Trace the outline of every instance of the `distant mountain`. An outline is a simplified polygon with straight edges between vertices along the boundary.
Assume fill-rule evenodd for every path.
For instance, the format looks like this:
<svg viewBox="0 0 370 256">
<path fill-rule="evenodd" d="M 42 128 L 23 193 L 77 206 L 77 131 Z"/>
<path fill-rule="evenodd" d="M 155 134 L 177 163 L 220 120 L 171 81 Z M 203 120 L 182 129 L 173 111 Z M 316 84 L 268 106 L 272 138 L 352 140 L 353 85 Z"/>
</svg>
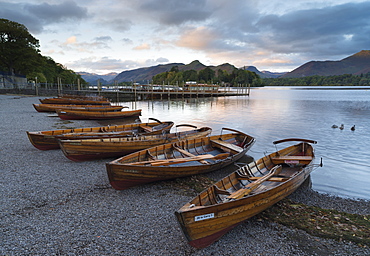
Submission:
<svg viewBox="0 0 370 256">
<path fill-rule="evenodd" d="M 170 71 L 172 67 L 177 66 L 182 66 L 185 64 L 179 63 L 170 63 L 172 64 L 159 65 L 150 67 L 140 68 L 132 70 L 124 71 L 117 75 L 117 76 L 113 79 L 119 83 L 122 82 L 131 82 L 129 81 L 138 82 L 148 82 L 146 81 L 151 80 L 154 75 L 168 71 Z"/>
<path fill-rule="evenodd" d="M 218 72 L 216 71 L 219 69 L 220 69 L 229 73 L 229 74 L 233 72 L 233 71 L 236 67 L 228 63 L 223 63 L 225 64 L 222 64 L 218 66 L 217 65 L 217 70 L 214 69 L 214 71 Z"/>
<path fill-rule="evenodd" d="M 275 78 L 280 76 L 286 73 L 275 73 L 266 71 L 262 71 L 262 72 L 258 70 L 255 66 L 246 66 L 243 68 L 249 71 L 254 72 L 260 76 L 262 78 Z"/>
<path fill-rule="evenodd" d="M 286 74 L 288 72 L 276 72 L 264 71 L 260 71 L 264 74 L 263 75 L 259 75 L 263 78 L 277 78 L 282 76 Z"/>
<path fill-rule="evenodd" d="M 206 66 L 199 61 L 197 60 L 195 60 L 190 63 L 186 65 L 179 66 L 179 69 L 180 71 L 193 70 L 199 71 L 206 68 L 208 66 Z"/>
<path fill-rule="evenodd" d="M 254 72 L 260 76 L 262 78 L 276 78 L 286 73 L 277 73 L 266 71 L 260 71 L 254 66 L 244 66 L 243 69 L 253 72 Z"/>
<path fill-rule="evenodd" d="M 145 82 L 152 79 L 153 76 L 163 72 L 170 71 L 172 67 L 177 66 L 180 71 L 193 70 L 199 71 L 208 67 L 216 72 L 220 69 L 231 73 L 236 67 L 228 63 L 226 63 L 216 66 L 207 66 L 203 64 L 197 60 L 195 60 L 190 63 L 186 65 L 181 63 L 174 63 L 163 65 L 154 66 L 154 67 L 141 68 L 133 70 L 121 72 L 114 80 L 118 82 L 131 81 L 141 82 Z M 277 77 L 281 75 L 281 73 L 271 73 L 273 72 L 266 73 L 260 72 L 256 67 L 252 66 L 245 66 L 244 69 L 257 73 L 260 77 L 264 78 L 271 77 Z"/>
<path fill-rule="evenodd" d="M 285 78 L 293 78 L 311 76 L 317 75 L 322 76 L 326 76 L 348 74 L 356 74 L 367 73 L 370 69 L 370 50 L 362 50 L 362 51 L 343 59 L 339 61 L 311 61 L 299 67 L 292 71 L 287 73 L 280 77 Z"/>
<path fill-rule="evenodd" d="M 99 82 L 97 81 L 100 80 L 100 83 L 103 84 L 107 84 L 108 82 L 116 77 L 118 73 L 113 72 L 108 74 L 102 75 L 95 74 L 93 73 L 81 72 L 77 72 L 85 81 L 93 85 L 95 85 Z"/>
<path fill-rule="evenodd" d="M 186 65 L 182 63 L 174 63 L 149 67 L 126 71 L 121 72 L 114 80 L 118 82 L 125 82 L 130 81 L 139 82 L 147 82 L 148 80 L 152 80 L 153 76 L 157 75 L 157 74 L 165 72 L 170 71 L 172 67 L 177 66 L 180 71 L 193 70 L 199 71 L 208 67 L 197 60 L 195 60 L 190 63 Z M 235 67 L 229 64 L 223 64 L 219 66 L 208 66 L 215 71 L 219 69 L 226 70 L 230 73 Z"/>
<path fill-rule="evenodd" d="M 165 72 L 170 71 L 172 67 L 177 66 L 180 71 L 193 70 L 199 71 L 208 67 L 216 72 L 220 69 L 229 73 L 231 73 L 236 67 L 228 63 L 226 63 L 216 66 L 207 66 L 203 64 L 197 60 L 195 60 L 190 63 L 186 65 L 182 63 L 173 63 L 142 68 L 131 70 L 124 71 L 118 74 L 116 73 L 112 73 L 105 75 L 100 75 L 83 72 L 78 72 L 81 76 L 86 81 L 93 85 L 96 85 L 99 79 L 101 84 L 105 84 L 112 83 L 115 81 L 118 83 L 125 82 L 131 82 L 145 83 L 149 80 L 152 80 L 153 76 Z M 264 78 L 269 77 L 277 77 L 281 75 L 281 73 L 274 73 L 270 72 L 266 73 L 266 71 L 260 72 L 256 67 L 252 66 L 245 66 L 244 69 L 257 73 L 260 77 Z"/>
</svg>

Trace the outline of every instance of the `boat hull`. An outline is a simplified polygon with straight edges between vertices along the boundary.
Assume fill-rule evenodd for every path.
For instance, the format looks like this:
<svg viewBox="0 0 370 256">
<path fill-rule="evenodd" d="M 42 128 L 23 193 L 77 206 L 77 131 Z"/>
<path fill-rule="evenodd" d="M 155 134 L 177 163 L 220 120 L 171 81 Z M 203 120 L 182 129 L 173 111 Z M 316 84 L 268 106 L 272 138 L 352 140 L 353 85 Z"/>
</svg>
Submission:
<svg viewBox="0 0 370 256">
<path fill-rule="evenodd" d="M 225 234 L 236 226 L 270 207 L 295 191 L 309 176 L 313 169 L 312 160 L 309 165 L 299 163 L 294 167 L 291 166 L 298 163 L 289 162 L 290 166 L 285 164 L 282 168 L 283 175 L 291 174 L 290 178 L 271 178 L 266 184 L 257 187 L 257 189 L 244 197 L 231 199 L 229 198 L 233 193 L 227 194 L 226 192 L 233 191 L 240 181 L 247 178 L 239 175 L 240 169 L 221 180 L 200 194 L 194 199 L 175 212 L 176 217 L 189 244 L 194 247 L 199 248 L 207 247 L 219 239 Z M 272 169 L 274 165 L 269 159 L 277 155 L 271 155 L 257 161 L 258 165 L 267 166 L 267 169 Z M 262 178 L 249 176 L 248 179 L 255 180 Z M 244 186 L 247 186 L 254 183 L 248 183 Z M 259 167 L 260 171 L 264 169 Z M 219 193 L 225 193 L 221 196 Z M 252 170 L 251 167 L 246 169 Z"/>
<path fill-rule="evenodd" d="M 95 127 L 68 129 L 32 132 L 26 131 L 27 135 L 32 145 L 36 148 L 42 150 L 47 150 L 58 149 L 60 148 L 58 140 L 61 139 L 65 139 L 72 140 L 76 139 L 89 138 L 93 139 L 100 138 L 114 138 L 131 136 L 143 134 L 149 135 L 168 133 L 172 127 L 174 123 L 172 122 L 152 122 L 148 123 L 137 124 L 137 123 L 122 125 Z M 144 130 L 140 127 L 143 125 L 146 127 L 151 127 L 153 130 Z"/>
<path fill-rule="evenodd" d="M 127 166 L 123 167 L 106 163 L 106 166 L 110 183 L 114 189 L 119 190 L 124 190 L 136 186 L 148 183 L 164 180 L 169 180 L 195 175 L 207 173 L 212 171 L 217 170 L 229 165 L 238 160 L 247 152 L 245 150 L 239 154 L 234 156 L 235 157 L 231 159 L 211 166 L 194 166 L 174 167 L 170 169 L 165 167 L 148 168 L 144 167 L 135 167 Z"/>
<path fill-rule="evenodd" d="M 175 143 L 170 143 L 136 152 L 106 164 L 107 173 L 112 187 L 118 190 L 123 190 L 138 185 L 161 180 L 167 180 L 210 172 L 227 166 L 238 160 L 251 148 L 255 141 L 254 138 L 248 135 L 225 134 L 223 135 L 218 135 L 205 138 L 200 138 L 192 140 L 186 140 Z M 225 159 L 207 162 L 206 164 L 199 161 L 193 161 L 168 165 L 170 166 L 159 166 L 133 165 L 132 163 L 138 161 L 144 161 L 148 159 L 148 155 L 153 156 L 158 159 L 163 159 L 166 161 L 172 161 L 164 157 L 176 156 L 173 161 L 181 160 L 182 155 L 175 148 L 186 149 L 191 150 L 193 154 L 200 156 L 204 154 L 211 153 L 215 155 L 227 152 L 231 155 Z M 236 139 L 231 136 L 240 136 L 240 140 L 246 142 L 242 147 L 236 146 L 237 150 L 232 150 L 225 147 L 217 147 L 213 142 L 221 137 L 224 139 Z"/>
<path fill-rule="evenodd" d="M 33 106 L 37 112 L 56 112 L 56 110 L 71 110 L 90 111 L 120 111 L 124 108 L 122 106 L 96 105 L 78 105 L 50 104 L 33 104 Z"/>
<path fill-rule="evenodd" d="M 101 120 L 120 119 L 130 117 L 141 116 L 141 109 L 137 110 L 127 111 L 125 111 L 105 112 L 107 111 L 83 111 L 61 110 L 56 110 L 57 113 L 59 117 L 63 120 Z"/>
<path fill-rule="evenodd" d="M 219 217 L 215 220 L 209 221 L 204 221 L 203 225 L 208 227 L 212 231 L 208 236 L 207 233 L 204 237 L 200 236 L 194 231 L 188 234 L 188 237 L 195 237 L 189 240 L 190 245 L 196 248 L 203 248 L 208 246 L 219 240 L 222 236 L 235 227 L 252 217 L 265 210 L 294 192 L 304 181 L 307 178 L 308 172 L 304 172 L 294 180 L 280 187 L 280 189 L 273 190 L 269 193 L 263 193 L 256 197 L 248 200 L 244 200 L 243 202 L 223 209 L 223 207 L 215 208 L 208 211 L 204 211 L 200 213 L 195 213 L 193 217 L 217 212 Z M 187 229 L 187 227 L 183 225 L 182 229 Z M 179 219 L 183 218 L 177 215 L 178 220 Z M 228 216 L 234 216 L 231 218 Z"/>
<path fill-rule="evenodd" d="M 58 98 L 51 98 L 39 99 L 39 101 L 43 104 L 68 104 L 87 105 L 111 105 L 110 101 L 106 100 L 91 100 L 85 99 L 71 98 L 67 98 L 62 97 Z"/>
<path fill-rule="evenodd" d="M 146 135 L 128 138 L 118 138 L 96 139 L 70 140 L 60 140 L 59 144 L 62 151 L 67 158 L 73 161 L 82 161 L 93 160 L 103 158 L 121 157 L 134 152 L 156 146 L 168 143 L 173 143 L 183 139 L 191 139 L 209 136 L 212 130 L 210 127 L 204 127 L 202 128 L 183 132 L 160 135 Z"/>
</svg>

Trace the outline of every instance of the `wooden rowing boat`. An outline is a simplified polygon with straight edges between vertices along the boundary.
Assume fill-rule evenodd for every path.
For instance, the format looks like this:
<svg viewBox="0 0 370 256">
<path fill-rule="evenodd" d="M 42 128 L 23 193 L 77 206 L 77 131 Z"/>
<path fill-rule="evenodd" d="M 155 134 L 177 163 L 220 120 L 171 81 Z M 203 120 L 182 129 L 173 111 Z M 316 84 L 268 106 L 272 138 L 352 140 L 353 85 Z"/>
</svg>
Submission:
<svg viewBox="0 0 370 256">
<path fill-rule="evenodd" d="M 68 94 L 60 94 L 59 93 L 58 98 L 70 98 L 85 99 L 102 100 L 108 100 L 108 98 L 104 96 L 100 95 L 84 95 Z"/>
<path fill-rule="evenodd" d="M 93 105 L 111 105 L 111 102 L 107 99 L 103 99 L 87 98 L 89 97 L 83 98 L 78 98 L 60 97 L 53 97 L 55 98 L 51 98 L 39 99 L 40 102 L 44 104 L 69 104 L 86 105 L 84 104 Z"/>
<path fill-rule="evenodd" d="M 89 139 L 104 138 L 125 137 L 129 136 L 130 137 L 145 134 L 149 135 L 156 134 L 168 133 L 174 124 L 173 122 L 160 122 L 159 120 L 152 118 L 148 118 L 156 122 L 140 123 L 134 123 L 130 124 L 83 128 L 68 129 L 64 129 L 44 131 L 31 132 L 27 131 L 28 138 L 34 147 L 41 150 L 59 149 L 58 139 L 83 139 L 81 138 Z"/>
<path fill-rule="evenodd" d="M 61 119 L 64 120 L 101 120 L 120 119 L 128 117 L 140 116 L 141 114 L 141 109 L 128 111 L 86 111 L 70 110 L 64 109 L 66 110 L 58 110 L 57 108 L 56 112 Z"/>
<path fill-rule="evenodd" d="M 100 105 L 80 105 L 66 104 L 68 105 L 62 104 L 33 104 L 33 106 L 37 112 L 56 112 L 56 110 L 69 110 L 90 111 L 120 111 L 124 108 L 129 108 L 127 107 L 120 106 Z"/>
<path fill-rule="evenodd" d="M 92 160 L 102 158 L 120 157 L 137 151 L 168 143 L 173 143 L 181 140 L 205 137 L 211 134 L 212 129 L 208 127 L 203 127 L 198 129 L 195 126 L 182 124 L 175 127 L 185 126 L 189 126 L 195 129 L 186 131 L 156 135 L 144 135 L 132 137 L 118 138 L 93 139 L 71 140 L 60 140 L 59 143 L 61 149 L 67 158 L 74 161 L 81 161 Z"/>
<path fill-rule="evenodd" d="M 295 191 L 305 180 L 309 176 L 313 169 L 314 149 L 310 143 L 315 144 L 315 141 L 298 139 L 288 139 L 274 142 L 274 144 L 290 141 L 300 141 L 300 143 L 286 148 L 266 156 L 240 168 L 208 188 L 178 210 L 175 213 L 182 230 L 190 245 L 197 248 L 203 248 L 213 243 L 230 230 L 242 222 L 271 206 Z"/>
<path fill-rule="evenodd" d="M 226 166 L 240 159 L 250 148 L 255 142 L 254 138 L 244 133 L 228 128 L 223 128 L 223 130 L 228 130 L 234 133 L 223 134 L 209 137 L 198 138 L 180 141 L 175 143 L 169 143 L 136 152 L 107 163 L 106 167 L 111 186 L 119 191 L 134 186 L 155 181 L 172 179 L 204 173 L 216 170 Z"/>
</svg>

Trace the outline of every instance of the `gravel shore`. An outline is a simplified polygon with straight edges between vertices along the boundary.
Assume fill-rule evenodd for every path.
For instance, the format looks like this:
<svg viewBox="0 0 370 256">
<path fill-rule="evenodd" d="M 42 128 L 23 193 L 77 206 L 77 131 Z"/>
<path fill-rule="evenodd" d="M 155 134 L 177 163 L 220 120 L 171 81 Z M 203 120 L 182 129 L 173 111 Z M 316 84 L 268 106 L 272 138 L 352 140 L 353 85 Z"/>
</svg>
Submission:
<svg viewBox="0 0 370 256">
<path fill-rule="evenodd" d="M 32 103 L 38 103 L 38 97 L 31 97 L 12 95 L 0 95 L 1 141 L 0 155 L 1 177 L 0 228 L 0 255 L 227 255 L 370 255 L 370 248 L 363 248 L 348 242 L 342 242 L 314 237 L 300 230 L 288 228 L 282 225 L 265 221 L 255 217 L 238 226 L 215 243 L 204 249 L 195 249 L 188 245 L 175 219 L 174 212 L 192 198 L 168 186 L 165 182 L 149 184 L 122 191 L 117 191 L 110 187 L 106 173 L 105 164 L 108 160 L 100 160 L 85 162 L 73 162 L 66 158 L 60 150 L 41 151 L 33 147 L 27 138 L 26 131 L 36 131 L 58 129 L 65 127 L 78 127 L 99 126 L 95 121 L 63 121 L 56 117 L 49 117 L 47 113 L 39 113 L 32 107 Z M 338 198 L 320 194 L 307 188 L 301 188 L 290 196 L 292 200 L 309 205 L 359 214 L 370 214 L 370 202 Z M 221 174 L 216 172 L 209 177 L 216 177 Z"/>
</svg>

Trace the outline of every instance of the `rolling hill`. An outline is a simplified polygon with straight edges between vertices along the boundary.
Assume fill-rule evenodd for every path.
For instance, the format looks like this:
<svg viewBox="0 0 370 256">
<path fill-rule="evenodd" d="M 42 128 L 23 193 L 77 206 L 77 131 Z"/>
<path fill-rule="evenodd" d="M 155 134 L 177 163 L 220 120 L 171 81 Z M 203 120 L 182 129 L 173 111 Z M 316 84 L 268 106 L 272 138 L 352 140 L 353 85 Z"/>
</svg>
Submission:
<svg viewBox="0 0 370 256">
<path fill-rule="evenodd" d="M 118 74 L 119 73 L 111 73 L 103 75 L 99 75 L 94 73 L 81 72 L 77 72 L 85 81 L 91 84 L 97 84 L 97 82 L 99 79 L 101 84 L 105 84 L 109 81 L 115 78 Z"/>
<path fill-rule="evenodd" d="M 186 65 L 182 63 L 173 63 L 142 68 L 131 70 L 124 71 L 118 74 L 116 73 L 111 73 L 103 76 L 84 72 L 78 72 L 84 80 L 91 84 L 96 85 L 98 80 L 100 79 L 101 84 L 113 83 L 115 81 L 119 83 L 122 82 L 147 82 L 148 80 L 152 80 L 152 77 L 158 74 L 163 72 L 170 71 L 172 67 L 177 66 L 180 71 L 190 70 L 194 70 L 199 71 L 207 67 L 208 67 L 217 72 L 218 69 L 220 69 L 231 73 L 236 67 L 228 63 L 226 63 L 216 66 L 207 66 L 203 64 L 197 60 L 195 60 L 190 63 Z M 260 77 L 264 78 L 269 77 L 278 77 L 283 73 L 275 73 L 266 71 L 260 72 L 256 67 L 252 66 L 245 66 L 244 69 L 257 73 Z"/>
<path fill-rule="evenodd" d="M 358 75 L 362 73 L 368 73 L 370 70 L 370 50 L 362 50 L 362 51 L 343 59 L 339 61 L 311 61 L 306 63 L 290 72 L 280 77 L 285 78 L 296 78 L 316 75 L 323 76 L 327 76 L 347 74 L 351 74 Z"/>
</svg>

